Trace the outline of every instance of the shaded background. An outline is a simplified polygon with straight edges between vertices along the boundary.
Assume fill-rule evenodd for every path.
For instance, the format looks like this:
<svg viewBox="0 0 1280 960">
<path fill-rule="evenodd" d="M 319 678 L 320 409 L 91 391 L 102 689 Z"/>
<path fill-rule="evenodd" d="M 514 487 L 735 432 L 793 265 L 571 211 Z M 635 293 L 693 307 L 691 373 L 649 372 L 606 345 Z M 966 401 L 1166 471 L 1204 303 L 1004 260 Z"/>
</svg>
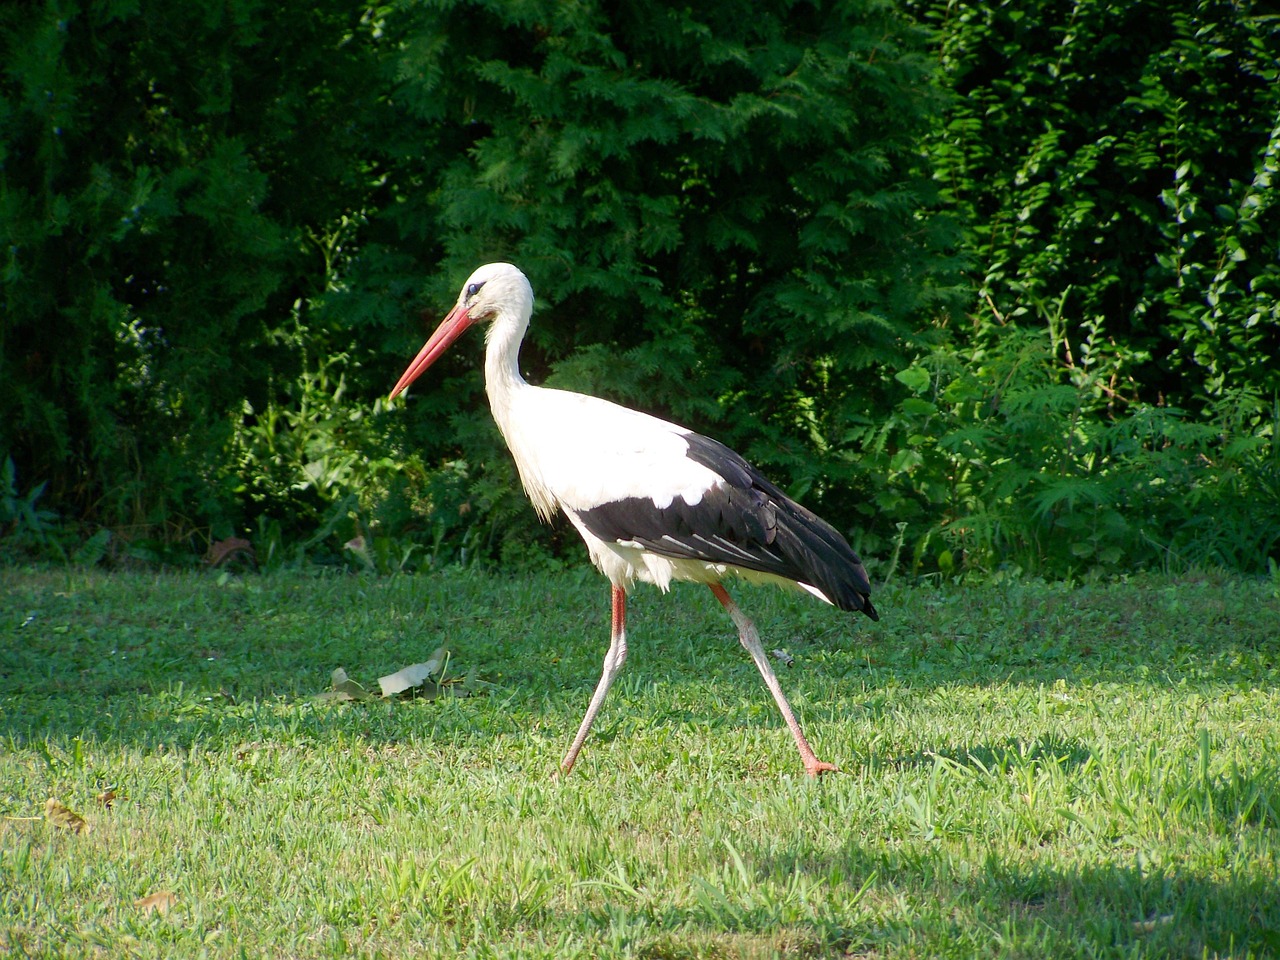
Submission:
<svg viewBox="0 0 1280 960">
<path fill-rule="evenodd" d="M 927 572 L 1073 573 L 1209 565 L 1264 572 L 1280 558 L 1278 223 L 1273 182 L 1280 160 L 1280 20 L 1258 4 L 1204 2 L 1172 15 L 1164 3 L 705 3 L 395 3 L 374 7 L 233 0 L 210 9 L 142 1 L 10 4 L 0 11 L 0 531 L 7 553 L 105 562 L 194 562 L 216 541 L 245 536 L 262 564 L 326 560 L 387 570 L 472 560 L 555 564 L 563 530 L 537 526 L 483 403 L 478 337 L 462 343 L 394 409 L 381 398 L 474 266 L 511 259 L 531 277 L 539 304 L 522 362 L 531 381 L 597 393 L 681 421 L 731 443 L 875 557 Z"/>
</svg>

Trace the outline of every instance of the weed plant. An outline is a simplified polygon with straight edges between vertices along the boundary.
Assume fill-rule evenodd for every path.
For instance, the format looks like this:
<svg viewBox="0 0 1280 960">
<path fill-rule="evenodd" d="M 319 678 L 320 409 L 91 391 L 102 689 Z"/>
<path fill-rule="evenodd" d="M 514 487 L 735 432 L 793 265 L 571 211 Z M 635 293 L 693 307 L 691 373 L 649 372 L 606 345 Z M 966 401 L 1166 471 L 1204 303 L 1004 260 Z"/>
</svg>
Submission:
<svg viewBox="0 0 1280 960">
<path fill-rule="evenodd" d="M 1006 327 L 991 331 L 957 356 L 954 345 L 936 348 L 896 375 L 911 392 L 880 425 L 852 428 L 848 438 L 867 447 L 864 465 L 883 489 L 867 506 L 869 512 L 919 525 L 910 537 L 916 569 L 1008 575 L 1104 575 L 1143 568 L 1175 573 L 1199 567 L 1224 567 L 1260 574 L 1280 560 L 1280 452 L 1276 442 L 1280 406 L 1246 387 L 1226 391 L 1194 411 L 1140 401 L 1134 393 L 1129 358 L 1104 340 L 1096 326 L 1082 343 L 1071 343 L 1059 309 L 1044 309 L 1039 327 Z"/>
</svg>

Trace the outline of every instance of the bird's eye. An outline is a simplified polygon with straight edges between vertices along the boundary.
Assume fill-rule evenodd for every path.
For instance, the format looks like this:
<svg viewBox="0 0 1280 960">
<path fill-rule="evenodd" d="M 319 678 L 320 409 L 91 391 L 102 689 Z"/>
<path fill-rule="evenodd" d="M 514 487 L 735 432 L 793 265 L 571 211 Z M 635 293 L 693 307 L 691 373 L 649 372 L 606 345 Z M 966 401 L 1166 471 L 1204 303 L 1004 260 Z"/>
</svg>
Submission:
<svg viewBox="0 0 1280 960">
<path fill-rule="evenodd" d="M 478 283 L 472 283 L 467 286 L 466 291 L 466 295 L 468 299 L 474 297 L 481 289 L 484 285 L 483 281 Z"/>
</svg>

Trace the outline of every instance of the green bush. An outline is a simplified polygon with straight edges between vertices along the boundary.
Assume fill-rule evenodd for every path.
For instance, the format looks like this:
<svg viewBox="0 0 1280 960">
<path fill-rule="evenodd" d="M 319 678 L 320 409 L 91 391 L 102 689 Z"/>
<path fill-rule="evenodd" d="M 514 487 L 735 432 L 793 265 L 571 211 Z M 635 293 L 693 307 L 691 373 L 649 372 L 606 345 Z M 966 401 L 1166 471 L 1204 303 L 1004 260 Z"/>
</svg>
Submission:
<svg viewBox="0 0 1280 960">
<path fill-rule="evenodd" d="M 807 5 L 746 3 L 611 5 L 547 2 L 523 4 L 423 4 L 423 24 L 408 44 L 397 101 L 453 139 L 447 166 L 421 222 L 431 222 L 444 250 L 429 295 L 440 311 L 453 301 L 462 278 L 487 259 L 513 260 L 529 274 L 540 303 L 522 361 L 534 381 L 608 396 L 706 430 L 729 442 L 844 526 L 855 520 L 858 476 L 835 451 L 850 417 L 870 417 L 895 391 L 872 370 L 904 362 L 922 318 L 936 311 L 956 280 L 943 253 L 949 229 L 929 213 L 935 195 L 919 151 L 938 104 L 921 34 L 885 3 L 859 2 Z M 457 347 L 408 405 L 417 447 L 500 472 L 502 488 L 517 490 L 479 397 L 478 345 Z M 441 436 L 439 422 L 461 406 L 470 411 Z M 426 202 L 393 214 L 401 225 Z"/>
<path fill-rule="evenodd" d="M 297 374 L 272 332 L 291 320 L 293 304 L 321 291 L 327 275 L 309 234 L 363 204 L 367 193 L 362 127 L 374 122 L 381 79 L 372 30 L 345 4 L 308 5 L 306 11 L 253 0 L 203 6 L 167 1 L 72 2 L 3 5 L 0 15 L 0 233 L 5 253 L 0 278 L 0 447 L 13 457 L 22 476 L 48 481 L 47 498 L 64 516 L 113 526 L 129 537 L 176 537 L 242 524 L 225 459 L 233 411 L 266 405 L 269 385 Z"/>
<path fill-rule="evenodd" d="M 529 520 L 484 412 L 471 347 L 419 387 L 407 415 L 376 404 L 421 335 L 405 322 L 418 301 L 443 310 L 476 263 L 502 257 L 522 264 L 544 302 L 524 359 L 533 379 L 606 393 L 714 430 L 846 522 L 854 516 L 825 465 L 849 415 L 869 416 L 884 396 L 866 388 L 873 365 L 902 362 L 914 329 L 950 283 L 919 148 L 937 102 L 921 33 L 885 3 L 647 5 L 402 3 L 358 11 L 340 4 L 276 6 L 248 0 L 199 9 L 171 2 L 72 3 L 8 6 L 0 14 L 0 224 L 5 244 L 0 440 L 22 476 L 48 482 L 47 500 L 65 516 L 108 525 L 127 538 L 204 539 L 269 527 L 286 539 L 304 538 L 349 495 L 382 527 L 430 534 L 440 526 L 416 486 L 465 475 L 475 520 L 450 527 L 500 550 L 497 519 Z"/>
<path fill-rule="evenodd" d="M 1274 200 L 1280 152 L 1279 21 L 1256 4 L 1203 0 L 1183 12 L 1152 0 L 990 5 L 932 2 L 628 4 L 399 2 L 364 8 L 237 1 L 200 9 L 171 1 L 48 2 L 0 7 L 0 455 L 8 458 L 0 537 L 29 549 L 79 558 L 191 556 L 229 534 L 251 535 L 263 564 L 322 558 L 383 570 L 491 556 L 545 564 L 573 532 L 537 526 L 480 391 L 479 337 L 458 345 L 404 403 L 386 404 L 386 391 L 476 264 L 511 259 L 528 273 L 540 299 L 522 362 L 531 381 L 597 393 L 679 420 L 731 443 L 875 555 L 904 544 L 923 570 L 1017 569 L 1048 573 L 1217 562 L 1254 570 L 1277 557 L 1275 407 L 1280 390 L 1280 214 Z"/>
<path fill-rule="evenodd" d="M 955 344 L 942 345 L 897 374 L 910 393 L 882 425 L 867 433 L 873 461 L 887 482 L 875 508 L 917 525 L 912 536 L 916 569 L 949 574 L 973 570 L 1064 576 L 1085 572 L 1116 573 L 1145 567 L 1179 571 L 1198 566 L 1265 572 L 1269 557 L 1280 555 L 1280 448 L 1275 444 L 1280 408 L 1251 389 L 1235 390 L 1215 400 L 1206 413 L 1193 419 L 1183 410 L 1130 400 L 1117 413 L 1119 370 L 1091 338 L 1073 348 L 1063 337 L 1061 318 L 1051 313 L 1042 329 L 1015 328 L 957 350 Z"/>
<path fill-rule="evenodd" d="M 881 483 L 870 509 L 909 522 L 907 539 L 921 570 L 1009 569 L 1047 574 L 1220 564 L 1256 571 L 1280 557 L 1274 502 L 1278 488 L 1275 438 L 1280 362 L 1280 226 L 1274 200 L 1280 140 L 1280 23 L 1258 5 L 1202 1 L 1183 11 L 1152 0 L 1127 3 L 1093 0 L 1065 6 L 1042 1 L 1027 4 L 917 3 L 910 8 L 933 29 L 945 80 L 954 97 L 927 147 L 944 198 L 965 229 L 960 250 L 972 266 L 973 294 L 964 323 L 943 315 L 936 325 L 945 339 L 896 375 L 908 392 L 886 420 L 852 425 L 851 439 L 865 448 L 863 466 Z"/>
<path fill-rule="evenodd" d="M 1280 210 L 1274 203 L 1280 158 L 1280 20 L 1262 3 L 1201 0 L 1181 9 L 1159 0 L 1090 0 L 1069 4 L 1037 0 L 1019 4 L 916 3 L 917 15 L 936 26 L 944 73 L 956 99 L 929 150 L 945 196 L 968 226 L 965 248 L 976 260 L 978 293 L 972 308 L 978 326 L 1035 320 L 1040 303 L 1059 300 L 1081 339 L 1087 324 L 1142 361 L 1130 370 L 1142 400 L 1196 410 L 1207 399 L 1245 388 L 1272 397 L 1280 388 Z"/>
</svg>

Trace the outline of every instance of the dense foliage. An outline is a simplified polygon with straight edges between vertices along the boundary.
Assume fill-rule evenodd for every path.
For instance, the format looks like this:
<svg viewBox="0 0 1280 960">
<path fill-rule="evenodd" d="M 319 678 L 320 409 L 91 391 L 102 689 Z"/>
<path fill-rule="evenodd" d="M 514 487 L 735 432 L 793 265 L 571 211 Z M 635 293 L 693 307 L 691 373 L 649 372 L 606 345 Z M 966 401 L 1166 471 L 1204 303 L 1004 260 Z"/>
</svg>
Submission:
<svg viewBox="0 0 1280 960">
<path fill-rule="evenodd" d="M 541 314 L 525 358 L 532 375 L 633 400 L 663 398 L 659 411 L 710 426 L 806 488 L 822 476 L 815 453 L 885 399 L 867 368 L 900 362 L 916 321 L 938 293 L 937 240 L 923 215 L 933 191 L 915 158 L 933 108 L 931 73 L 917 30 L 880 3 L 815 8 L 722 2 L 701 12 L 636 5 L 606 14 L 592 4 L 407 5 L 370 12 L 361 23 L 335 9 L 291 30 L 287 12 L 245 1 L 191 23 L 182 4 L 94 6 L 5 23 L 6 47 L 30 51 L 10 74 L 5 195 L 11 254 L 5 350 L 12 449 L 22 477 L 53 477 L 52 500 L 110 523 L 152 523 L 189 512 L 193 526 L 318 518 L 347 491 L 366 493 L 368 453 L 379 445 L 408 465 L 398 475 L 426 479 L 413 465 L 455 459 L 505 465 L 479 401 L 473 358 L 464 351 L 413 410 L 408 443 L 391 444 L 374 401 L 412 345 L 407 292 L 424 285 L 435 310 L 452 298 L 457 281 L 479 261 L 501 257 L 519 261 L 554 312 Z M 383 375 L 355 378 L 372 358 Z M 502 466 L 494 489 L 511 486 Z M 185 83 L 190 69 L 210 80 Z"/>
<path fill-rule="evenodd" d="M 255 0 L 209 6 L 122 1 L 7 5 L 0 12 L 0 47 L 5 68 L 0 93 L 0 221 L 5 247 L 0 365 L 0 446 L 11 453 L 21 479 L 49 481 L 47 500 L 66 514 L 109 525 L 124 533 L 168 527 L 172 536 L 238 518 L 226 451 L 239 411 L 271 403 L 276 385 L 298 374 L 283 338 L 301 304 L 325 287 L 324 262 L 313 238 L 325 225 L 364 202 L 366 172 L 350 145 L 352 119 L 384 108 L 368 31 L 344 3 L 309 5 L 306 13 Z M 322 330 L 308 330 L 313 351 L 326 349 Z"/>
<path fill-rule="evenodd" d="M 1274 443 L 1280 352 L 1275 184 L 1280 156 L 1279 22 L 1248 3 L 1203 2 L 1172 14 L 1164 3 L 796 3 L 620 4 L 397 2 L 364 9 L 237 0 L 200 12 L 171 0 L 79 1 L 0 10 L 0 223 L 6 251 L 0 279 L 0 537 L 81 557 L 185 555 L 233 532 L 254 540 L 261 562 L 347 550 L 350 561 L 385 569 L 436 559 L 544 555 L 559 533 L 537 529 L 483 403 L 475 340 L 462 342 L 403 405 L 380 397 L 478 262 L 508 258 L 529 273 L 540 301 L 522 361 L 531 380 L 603 394 L 683 421 L 732 443 L 877 555 L 898 543 L 921 570 L 1016 569 L 1049 572 L 1211 562 L 1257 570 L 1280 551 L 1280 463 Z"/>
<path fill-rule="evenodd" d="M 916 525 L 915 556 L 946 571 L 966 565 L 1055 571 L 1219 564 L 1256 570 L 1280 558 L 1280 455 L 1275 444 L 1280 386 L 1280 212 L 1274 205 L 1280 161 L 1280 21 L 1255 3 L 1202 2 L 1180 11 L 1161 3 L 1085 0 L 1075 3 L 920 3 L 917 14 L 937 27 L 943 78 L 955 95 L 928 150 L 949 208 L 964 226 L 974 290 L 963 322 L 943 317 L 948 339 L 897 375 L 912 392 L 866 436 L 864 462 L 882 479 L 880 510 Z"/>
<path fill-rule="evenodd" d="M 938 176 L 969 230 L 966 247 L 980 258 L 979 295 L 972 311 L 977 325 L 1001 325 L 1054 304 L 1075 343 L 1096 326 L 1126 363 L 1115 387 L 1140 399 L 1191 405 L 1247 384 L 1265 397 L 1280 391 L 1280 208 L 1274 205 L 1280 162 L 1280 21 L 1259 3 L 1203 0 L 1179 10 L 1163 3 L 1086 0 L 1070 6 L 1044 0 L 1034 3 L 933 5 L 942 30 L 941 54 L 948 81 L 958 94 L 931 155 Z"/>
</svg>

